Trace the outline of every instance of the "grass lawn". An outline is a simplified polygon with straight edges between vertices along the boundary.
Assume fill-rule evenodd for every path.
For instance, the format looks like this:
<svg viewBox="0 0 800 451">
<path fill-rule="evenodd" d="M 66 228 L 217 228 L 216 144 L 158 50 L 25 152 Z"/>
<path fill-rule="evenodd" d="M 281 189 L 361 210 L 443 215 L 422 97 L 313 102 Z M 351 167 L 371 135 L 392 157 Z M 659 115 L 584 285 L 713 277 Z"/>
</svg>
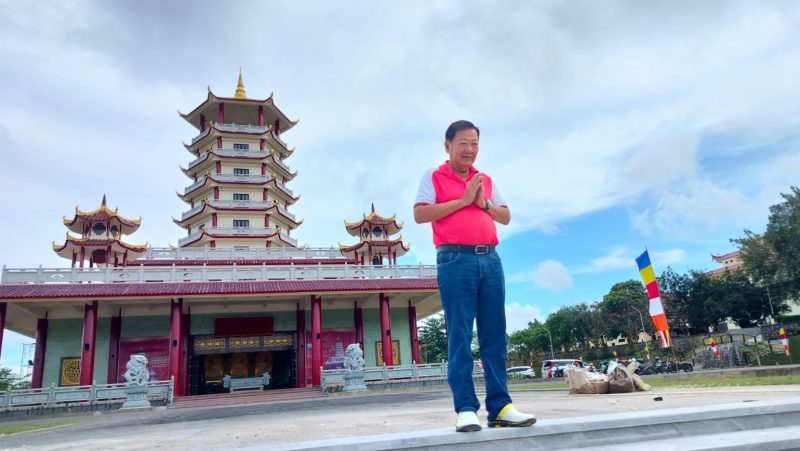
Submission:
<svg viewBox="0 0 800 451">
<path fill-rule="evenodd" d="M 52 428 L 74 424 L 74 422 L 48 422 L 44 423 L 36 423 L 13 425 L 15 424 L 5 425 L 0 425 L 0 435 L 5 435 L 36 430 Z"/>
<path fill-rule="evenodd" d="M 667 377 L 655 377 L 645 378 L 645 381 L 654 387 L 660 388 L 665 387 L 704 387 L 729 386 L 789 385 L 800 384 L 800 375 L 780 375 L 776 376 L 759 377 L 751 376 L 747 376 L 731 378 L 719 377 L 706 378 L 702 379 L 682 380 L 671 379 Z"/>
<path fill-rule="evenodd" d="M 698 387 L 737 386 L 782 385 L 787 385 L 800 384 L 800 375 L 782 375 L 778 376 L 757 377 L 753 376 L 733 377 L 714 377 L 686 380 L 681 380 L 663 376 L 655 376 L 643 378 L 645 382 L 656 388 L 687 387 L 685 388 Z M 509 384 L 509 391 L 548 390 L 568 389 L 569 387 L 566 382 L 543 383 L 516 384 Z"/>
</svg>

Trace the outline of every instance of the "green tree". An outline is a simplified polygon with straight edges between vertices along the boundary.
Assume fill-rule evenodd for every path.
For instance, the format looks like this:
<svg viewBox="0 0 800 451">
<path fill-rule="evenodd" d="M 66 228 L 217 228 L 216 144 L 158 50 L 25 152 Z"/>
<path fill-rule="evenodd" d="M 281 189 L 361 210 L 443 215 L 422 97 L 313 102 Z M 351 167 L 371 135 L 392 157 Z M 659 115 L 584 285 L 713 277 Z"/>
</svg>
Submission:
<svg viewBox="0 0 800 451">
<path fill-rule="evenodd" d="M 761 236 L 745 229 L 745 236 L 731 241 L 739 246 L 744 263 L 745 270 L 753 282 L 768 289 L 776 315 L 785 310 L 783 306 L 791 299 L 800 299 L 800 188 L 792 186 L 789 193 L 782 193 L 783 202 L 771 206 L 766 230 Z"/>
<path fill-rule="evenodd" d="M 15 376 L 10 368 L 0 368 L 0 391 L 10 390 L 21 389 L 27 388 L 27 382 L 21 381 Z"/>
<path fill-rule="evenodd" d="M 671 330 L 680 330 L 684 335 L 688 334 L 691 322 L 690 314 L 692 278 L 690 275 L 680 274 L 675 273 L 669 266 L 658 279 L 660 294 L 664 308 L 667 313 L 668 322 Z"/>
<path fill-rule="evenodd" d="M 447 359 L 447 339 L 444 315 L 438 314 L 430 317 L 424 320 L 418 331 L 419 338 L 422 363 L 437 363 Z"/>
<path fill-rule="evenodd" d="M 528 322 L 528 326 L 524 329 L 513 332 L 509 337 L 508 341 L 509 347 L 509 355 L 511 360 L 521 365 L 529 365 L 536 353 L 541 352 L 550 355 L 549 339 L 546 326 L 538 320 L 534 318 L 534 322 Z"/>
<path fill-rule="evenodd" d="M 642 283 L 634 279 L 614 284 L 608 293 L 603 298 L 599 306 L 599 310 L 603 320 L 603 329 L 605 337 L 614 338 L 621 335 L 635 342 L 638 338 L 642 320 L 636 310 L 637 308 L 642 314 L 642 319 L 649 310 L 647 294 Z"/>
</svg>

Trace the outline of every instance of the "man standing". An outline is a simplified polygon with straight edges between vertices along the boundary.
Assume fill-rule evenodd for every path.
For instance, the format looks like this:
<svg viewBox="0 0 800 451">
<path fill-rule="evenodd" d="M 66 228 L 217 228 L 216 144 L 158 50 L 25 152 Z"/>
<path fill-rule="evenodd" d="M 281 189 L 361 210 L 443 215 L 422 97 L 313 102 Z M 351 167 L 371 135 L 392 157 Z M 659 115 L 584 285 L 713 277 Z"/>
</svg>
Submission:
<svg viewBox="0 0 800 451">
<path fill-rule="evenodd" d="M 463 120 L 452 123 L 446 131 L 444 147 L 450 159 L 437 168 L 427 171 L 421 181 L 414 207 L 414 218 L 417 223 L 432 223 L 434 245 L 437 249 L 438 282 L 448 330 L 448 382 L 453 393 L 455 410 L 457 414 L 456 428 L 458 432 L 480 431 L 481 427 L 476 414 L 481 405 L 475 394 L 472 377 L 473 365 L 471 346 L 473 326 L 476 320 L 486 389 L 486 407 L 489 427 L 509 427 L 532 426 L 536 421 L 534 416 L 519 412 L 513 406 L 507 389 L 506 356 L 505 288 L 502 264 L 494 248 L 498 243 L 495 221 L 505 225 L 510 222 L 510 212 L 489 176 L 478 171 L 472 166 L 478 154 L 480 132 L 474 124 Z"/>
</svg>

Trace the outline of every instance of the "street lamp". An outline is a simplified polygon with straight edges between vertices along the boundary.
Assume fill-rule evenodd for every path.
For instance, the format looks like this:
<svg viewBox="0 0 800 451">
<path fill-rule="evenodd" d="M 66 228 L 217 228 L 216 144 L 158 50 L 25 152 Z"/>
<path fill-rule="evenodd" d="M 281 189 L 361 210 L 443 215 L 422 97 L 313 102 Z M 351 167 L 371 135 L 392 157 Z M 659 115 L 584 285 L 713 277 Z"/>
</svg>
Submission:
<svg viewBox="0 0 800 451">
<path fill-rule="evenodd" d="M 643 318 L 642 314 L 640 310 L 633 306 L 630 307 L 633 308 L 639 314 L 642 328 L 642 333 L 645 333 L 645 329 L 644 325 Z"/>
<path fill-rule="evenodd" d="M 549 339 L 550 343 L 551 357 L 551 359 L 555 359 L 554 354 L 553 348 L 552 337 L 548 328 L 546 327 L 544 327 L 548 334 Z"/>
</svg>

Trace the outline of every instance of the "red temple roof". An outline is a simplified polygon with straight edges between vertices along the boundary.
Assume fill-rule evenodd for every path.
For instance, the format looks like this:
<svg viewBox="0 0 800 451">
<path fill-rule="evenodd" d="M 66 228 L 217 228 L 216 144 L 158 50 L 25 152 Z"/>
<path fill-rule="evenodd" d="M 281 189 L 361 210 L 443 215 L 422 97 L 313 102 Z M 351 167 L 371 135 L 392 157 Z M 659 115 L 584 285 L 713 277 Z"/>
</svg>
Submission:
<svg viewBox="0 0 800 451">
<path fill-rule="evenodd" d="M 179 111 L 179 115 L 193 126 L 199 130 L 199 123 L 200 115 L 207 112 L 206 117 L 207 121 L 216 117 L 217 105 L 223 103 L 227 105 L 251 107 L 264 106 L 265 113 L 270 110 L 275 117 L 280 120 L 282 132 L 290 129 L 299 122 L 298 120 L 292 121 L 274 103 L 272 92 L 267 99 L 241 99 L 233 97 L 223 97 L 215 95 L 209 87 L 208 92 L 207 99 L 188 114 L 184 114 Z M 248 124 L 257 124 L 257 113 L 254 107 L 252 112 L 240 112 L 247 115 L 238 120 L 237 123 Z M 227 116 L 229 111 L 224 111 Z"/>
<path fill-rule="evenodd" d="M 153 297 L 237 295 L 283 293 L 302 294 L 318 294 L 322 292 L 377 292 L 383 290 L 401 291 L 406 290 L 438 290 L 437 278 L 384 278 L 382 279 L 345 279 L 254 281 L 220 282 L 178 282 L 86 284 L 26 284 L 14 285 L 10 284 L 0 285 L 0 299 L 60 299 L 83 298 L 142 298 Z"/>
</svg>

